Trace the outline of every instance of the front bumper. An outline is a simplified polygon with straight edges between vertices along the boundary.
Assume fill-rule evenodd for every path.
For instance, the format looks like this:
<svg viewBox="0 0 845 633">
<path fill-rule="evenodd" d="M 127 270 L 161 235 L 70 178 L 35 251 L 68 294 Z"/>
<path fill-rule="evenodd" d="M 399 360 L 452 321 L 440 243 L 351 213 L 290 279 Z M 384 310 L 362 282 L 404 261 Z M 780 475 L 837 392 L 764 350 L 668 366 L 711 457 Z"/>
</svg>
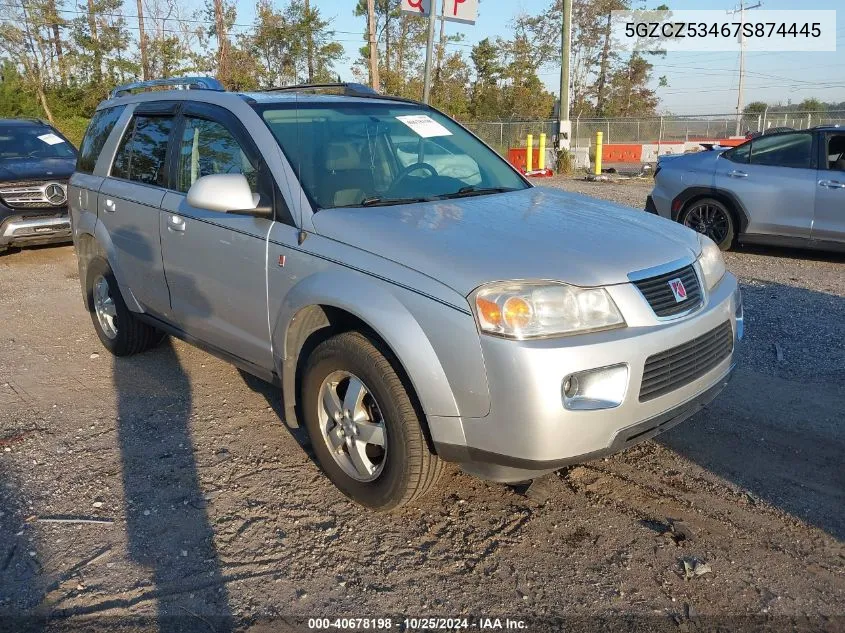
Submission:
<svg viewBox="0 0 845 633">
<path fill-rule="evenodd" d="M 43 214 L 11 215 L 3 218 L 0 224 L 0 249 L 4 249 L 10 246 L 25 245 L 33 245 L 68 242 L 72 240 L 72 236 L 70 220 L 66 208 L 64 210 L 47 215 Z"/>
<path fill-rule="evenodd" d="M 639 401 L 640 386 L 648 357 L 683 344 L 729 321 L 735 342 L 742 336 L 736 280 L 730 273 L 707 295 L 704 307 L 693 314 L 676 320 L 659 320 L 631 283 L 607 288 L 627 319 L 628 328 L 556 339 L 520 341 L 481 337 L 490 390 L 491 411 L 485 418 L 461 418 L 459 433 L 453 427 L 446 438 L 436 431 L 434 437 L 438 453 L 443 459 L 458 462 L 467 470 L 482 477 L 503 481 L 520 481 L 573 463 L 582 462 L 626 448 L 683 421 L 713 399 L 724 388 L 733 367 L 736 348 L 707 372 L 656 398 Z M 564 378 L 572 373 L 627 363 L 629 380 L 620 404 L 612 408 L 583 411 L 565 409 L 561 390 Z M 432 431 L 444 429 L 443 421 L 438 421 Z"/>
</svg>

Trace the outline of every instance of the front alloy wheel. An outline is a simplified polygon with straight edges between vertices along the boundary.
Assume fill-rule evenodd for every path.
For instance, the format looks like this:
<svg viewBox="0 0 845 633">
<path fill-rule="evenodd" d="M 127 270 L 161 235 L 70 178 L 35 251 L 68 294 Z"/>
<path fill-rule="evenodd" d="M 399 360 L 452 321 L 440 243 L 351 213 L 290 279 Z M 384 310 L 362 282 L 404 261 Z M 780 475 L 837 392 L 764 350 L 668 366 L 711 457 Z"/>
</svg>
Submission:
<svg viewBox="0 0 845 633">
<path fill-rule="evenodd" d="M 387 443 L 387 432 L 381 411 L 371 392 L 358 377 L 347 371 L 335 371 L 323 381 L 320 392 L 320 401 L 318 415 L 322 437 L 330 449 L 333 459 L 348 476 L 360 482 L 374 481 L 382 472 L 386 463 Z"/>
<path fill-rule="evenodd" d="M 397 370 L 399 363 L 389 349 L 358 331 L 338 334 L 322 342 L 309 354 L 304 368 L 301 389 L 301 410 L 316 458 L 329 479 L 348 497 L 366 507 L 382 511 L 394 510 L 420 497 L 433 487 L 441 474 L 443 463 L 429 449 L 423 428 L 423 415 L 408 382 Z"/>
</svg>

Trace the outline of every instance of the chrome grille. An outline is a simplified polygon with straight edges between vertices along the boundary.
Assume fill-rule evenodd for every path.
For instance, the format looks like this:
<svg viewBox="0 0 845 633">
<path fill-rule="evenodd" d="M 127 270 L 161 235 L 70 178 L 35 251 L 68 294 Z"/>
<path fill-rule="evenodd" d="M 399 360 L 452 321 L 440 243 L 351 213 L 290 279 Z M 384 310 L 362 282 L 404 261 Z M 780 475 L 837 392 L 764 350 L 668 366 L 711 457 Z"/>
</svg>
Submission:
<svg viewBox="0 0 845 633">
<path fill-rule="evenodd" d="M 686 343 L 651 356 L 646 361 L 638 400 L 642 402 L 656 398 L 688 384 L 707 373 L 730 355 L 733 350 L 734 337 L 730 322 L 726 322 L 716 328 Z"/>
<path fill-rule="evenodd" d="M 690 265 L 682 269 L 658 276 L 633 282 L 650 305 L 657 316 L 662 317 L 669 317 L 695 309 L 701 306 L 703 299 L 700 285 L 694 267 Z M 677 302 L 669 282 L 676 279 L 680 279 L 686 291 L 687 296 L 685 300 Z"/>
<path fill-rule="evenodd" d="M 49 180 L 40 180 L 38 181 L 27 181 L 0 183 L 0 198 L 9 208 L 53 208 L 66 205 L 67 184 L 63 181 Z M 49 200 L 46 191 L 50 184 L 58 184 L 64 194 L 61 202 L 55 204 Z"/>
</svg>

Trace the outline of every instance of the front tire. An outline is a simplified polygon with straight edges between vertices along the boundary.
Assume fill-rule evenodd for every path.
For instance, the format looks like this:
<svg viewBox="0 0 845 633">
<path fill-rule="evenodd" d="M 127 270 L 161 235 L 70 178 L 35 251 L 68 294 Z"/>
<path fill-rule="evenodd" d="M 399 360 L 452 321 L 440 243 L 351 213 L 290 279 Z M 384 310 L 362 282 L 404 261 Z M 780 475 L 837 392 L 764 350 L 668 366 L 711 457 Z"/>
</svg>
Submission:
<svg viewBox="0 0 845 633">
<path fill-rule="evenodd" d="M 729 250 L 733 244 L 735 237 L 735 226 L 734 217 L 730 210 L 721 201 L 711 198 L 703 198 L 690 203 L 681 216 L 681 223 L 690 228 L 709 237 L 723 251 Z"/>
<path fill-rule="evenodd" d="M 346 332 L 330 338 L 316 347 L 306 362 L 302 384 L 302 405 L 303 417 L 318 461 L 329 478 L 347 497 L 364 506 L 379 511 L 394 510 L 424 495 L 438 480 L 444 466 L 438 457 L 430 452 L 422 428 L 421 416 L 405 384 L 388 358 L 393 358 L 359 332 Z"/>
<path fill-rule="evenodd" d="M 86 302 L 97 334 L 104 347 L 116 356 L 128 356 L 142 352 L 160 343 L 163 337 L 161 332 L 141 321 L 129 310 L 122 297 L 111 267 L 105 259 L 97 256 L 89 263 L 86 282 Z"/>
</svg>

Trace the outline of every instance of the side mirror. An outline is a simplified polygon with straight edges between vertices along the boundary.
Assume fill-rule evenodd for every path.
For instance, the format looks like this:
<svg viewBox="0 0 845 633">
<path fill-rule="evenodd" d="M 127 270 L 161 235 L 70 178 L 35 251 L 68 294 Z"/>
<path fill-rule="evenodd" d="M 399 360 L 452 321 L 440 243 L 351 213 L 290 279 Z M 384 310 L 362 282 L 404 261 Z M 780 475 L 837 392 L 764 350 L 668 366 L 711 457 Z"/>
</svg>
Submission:
<svg viewBox="0 0 845 633">
<path fill-rule="evenodd" d="M 192 207 L 240 215 L 246 215 L 268 219 L 273 219 L 273 209 L 269 206 L 258 206 L 258 195 L 252 193 L 249 183 L 243 174 L 215 174 L 198 178 L 187 192 L 187 201 Z"/>
</svg>

